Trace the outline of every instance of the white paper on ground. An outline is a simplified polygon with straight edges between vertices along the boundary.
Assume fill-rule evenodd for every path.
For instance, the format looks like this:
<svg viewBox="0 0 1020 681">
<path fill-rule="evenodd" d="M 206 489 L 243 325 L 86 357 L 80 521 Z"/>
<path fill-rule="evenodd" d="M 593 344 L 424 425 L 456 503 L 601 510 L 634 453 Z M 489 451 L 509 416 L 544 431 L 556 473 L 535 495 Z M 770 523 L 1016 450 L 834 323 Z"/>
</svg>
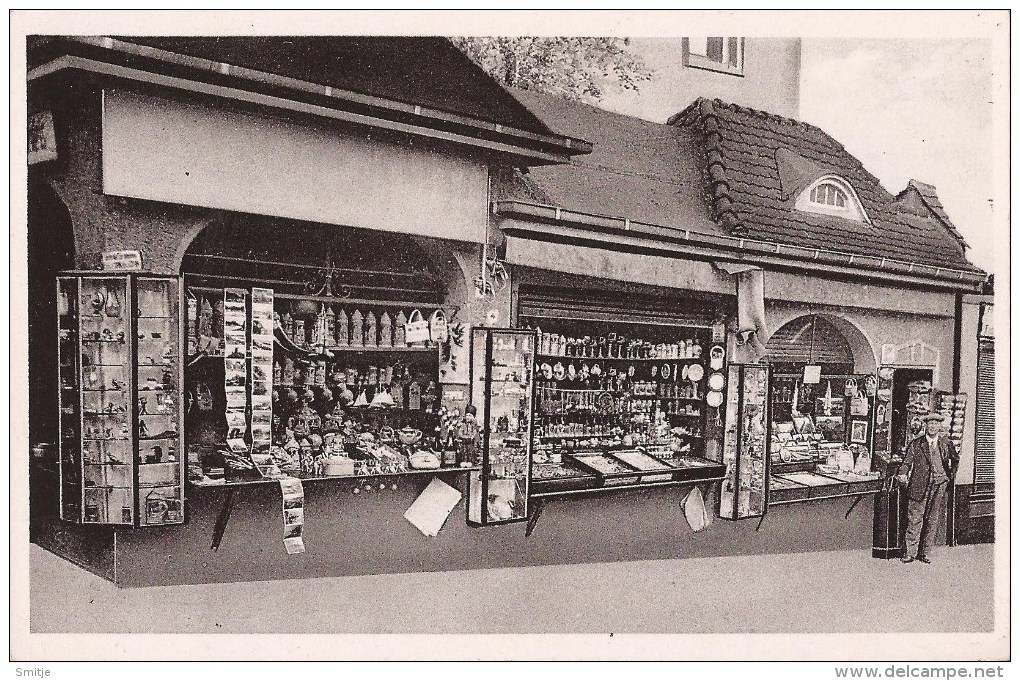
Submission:
<svg viewBox="0 0 1020 681">
<path fill-rule="evenodd" d="M 439 532 L 452 510 L 459 502 L 462 496 L 460 491 L 443 482 L 437 478 L 433 478 L 431 482 L 416 499 L 404 514 L 404 518 L 412 524 L 427 536 L 437 536 Z"/>
</svg>

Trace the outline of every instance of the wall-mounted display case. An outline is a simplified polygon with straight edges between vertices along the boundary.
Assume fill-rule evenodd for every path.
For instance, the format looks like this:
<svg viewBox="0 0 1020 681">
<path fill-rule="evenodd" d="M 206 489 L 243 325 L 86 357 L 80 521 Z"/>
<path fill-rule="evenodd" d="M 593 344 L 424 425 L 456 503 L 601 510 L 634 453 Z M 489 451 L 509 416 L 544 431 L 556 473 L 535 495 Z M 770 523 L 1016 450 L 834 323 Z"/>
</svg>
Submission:
<svg viewBox="0 0 1020 681">
<path fill-rule="evenodd" d="M 477 416 L 477 434 L 462 425 L 461 439 L 477 439 L 479 470 L 471 474 L 469 489 L 468 522 L 474 525 L 491 525 L 527 520 L 531 477 L 532 414 L 534 395 L 534 366 L 537 335 L 531 330 L 476 328 L 472 331 L 471 346 L 472 386 L 471 405 Z"/>
<path fill-rule="evenodd" d="M 59 449 L 61 518 L 69 522 L 141 526 L 175 524 L 184 521 L 184 465 L 182 456 L 180 391 L 182 363 L 180 343 L 180 279 L 137 274 L 119 275 L 92 272 L 57 277 L 60 432 Z"/>
</svg>

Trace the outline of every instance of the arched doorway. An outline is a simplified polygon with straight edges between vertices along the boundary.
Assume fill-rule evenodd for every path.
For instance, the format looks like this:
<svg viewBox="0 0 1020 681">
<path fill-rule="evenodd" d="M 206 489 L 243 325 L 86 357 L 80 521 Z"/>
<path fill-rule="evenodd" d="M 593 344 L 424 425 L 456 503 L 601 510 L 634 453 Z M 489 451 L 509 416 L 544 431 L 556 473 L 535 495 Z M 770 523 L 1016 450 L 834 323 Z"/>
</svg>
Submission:
<svg viewBox="0 0 1020 681">
<path fill-rule="evenodd" d="M 848 340 L 832 322 L 822 315 L 813 314 L 799 317 L 785 324 L 770 336 L 767 346 L 768 359 L 775 373 L 793 373 L 807 365 L 821 365 L 823 374 L 848 374 L 854 371 L 854 357 Z"/>
<path fill-rule="evenodd" d="M 30 443 L 56 443 L 58 427 L 57 330 L 56 315 L 56 276 L 59 271 L 73 269 L 75 250 L 73 228 L 70 214 L 63 202 L 53 189 L 43 181 L 37 180 L 29 183 L 28 200 L 27 264 L 28 273 L 29 437 Z"/>
<path fill-rule="evenodd" d="M 794 433 L 809 430 L 823 435 L 824 440 L 835 443 L 849 443 L 852 425 L 859 419 L 868 420 L 867 413 L 853 415 L 852 409 L 860 410 L 860 404 L 848 399 L 857 393 L 856 384 L 863 393 L 863 375 L 875 372 L 874 355 L 866 338 L 850 321 L 828 314 L 810 314 L 797 317 L 782 325 L 768 340 L 766 357 L 772 368 L 773 379 L 771 389 L 772 419 L 776 429 Z M 865 444 L 870 435 L 858 426 L 857 444 Z"/>
</svg>

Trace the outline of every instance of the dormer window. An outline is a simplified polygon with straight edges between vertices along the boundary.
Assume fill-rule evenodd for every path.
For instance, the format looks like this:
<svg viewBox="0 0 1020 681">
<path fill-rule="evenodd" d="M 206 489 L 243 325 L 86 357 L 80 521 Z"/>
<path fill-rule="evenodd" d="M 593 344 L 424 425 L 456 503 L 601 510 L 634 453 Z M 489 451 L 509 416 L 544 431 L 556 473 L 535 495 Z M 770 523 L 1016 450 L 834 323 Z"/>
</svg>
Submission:
<svg viewBox="0 0 1020 681">
<path fill-rule="evenodd" d="M 825 206 L 832 206 L 842 208 L 846 207 L 847 197 L 844 191 L 832 183 L 828 182 L 819 185 L 813 188 L 810 193 L 810 199 L 812 203 L 819 204 Z"/>
<path fill-rule="evenodd" d="M 836 216 L 860 222 L 869 222 L 859 199 L 849 184 L 841 178 L 829 176 L 817 180 L 802 192 L 796 202 L 795 208 L 801 211 Z"/>
</svg>

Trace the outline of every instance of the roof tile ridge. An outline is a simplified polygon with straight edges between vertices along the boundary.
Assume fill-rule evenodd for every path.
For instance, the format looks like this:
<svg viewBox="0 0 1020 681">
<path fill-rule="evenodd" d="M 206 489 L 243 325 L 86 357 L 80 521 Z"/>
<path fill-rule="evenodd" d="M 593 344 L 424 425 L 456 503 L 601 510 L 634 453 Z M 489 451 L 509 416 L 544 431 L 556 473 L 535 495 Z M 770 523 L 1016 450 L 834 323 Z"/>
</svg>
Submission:
<svg viewBox="0 0 1020 681">
<path fill-rule="evenodd" d="M 730 190 L 731 183 L 722 151 L 722 138 L 719 125 L 719 116 L 714 107 L 722 103 L 720 99 L 712 100 L 700 97 L 695 103 L 697 114 L 703 136 L 706 155 L 706 169 L 708 177 L 708 190 L 714 220 L 732 233 L 739 233 L 745 230 L 745 226 L 736 208 L 736 204 Z"/>
</svg>

